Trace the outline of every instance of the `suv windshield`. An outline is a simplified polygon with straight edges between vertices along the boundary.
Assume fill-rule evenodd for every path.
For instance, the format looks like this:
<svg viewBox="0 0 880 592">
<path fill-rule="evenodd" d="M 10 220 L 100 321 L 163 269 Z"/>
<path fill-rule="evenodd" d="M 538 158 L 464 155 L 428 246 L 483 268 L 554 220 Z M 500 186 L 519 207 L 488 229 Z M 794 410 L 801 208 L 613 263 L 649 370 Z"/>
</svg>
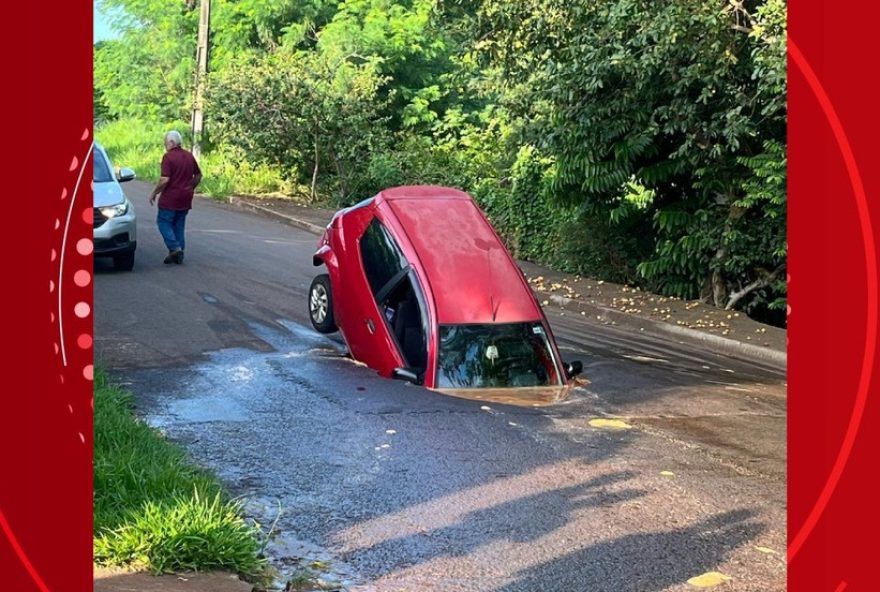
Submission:
<svg viewBox="0 0 880 592">
<path fill-rule="evenodd" d="M 545 386 L 555 386 L 561 383 L 547 335 L 540 322 L 482 325 L 441 325 L 437 383 L 439 388 L 491 388 Z"/>
<path fill-rule="evenodd" d="M 106 159 L 101 152 L 95 151 L 93 159 L 94 167 L 94 183 L 111 182 L 115 179 L 114 178 L 108 165 Z"/>
</svg>

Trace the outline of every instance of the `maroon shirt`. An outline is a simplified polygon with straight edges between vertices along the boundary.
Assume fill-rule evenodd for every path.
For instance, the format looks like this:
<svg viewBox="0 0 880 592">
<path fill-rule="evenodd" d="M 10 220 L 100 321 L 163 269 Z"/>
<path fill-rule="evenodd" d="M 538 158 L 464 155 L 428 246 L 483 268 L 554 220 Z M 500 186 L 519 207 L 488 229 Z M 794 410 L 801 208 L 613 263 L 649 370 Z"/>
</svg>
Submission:
<svg viewBox="0 0 880 592">
<path fill-rule="evenodd" d="M 159 207 L 174 210 L 188 210 L 192 208 L 193 192 L 193 176 L 202 173 L 192 153 L 176 146 L 164 154 L 161 165 L 161 176 L 169 178 L 169 182 L 162 191 L 159 200 Z"/>
</svg>

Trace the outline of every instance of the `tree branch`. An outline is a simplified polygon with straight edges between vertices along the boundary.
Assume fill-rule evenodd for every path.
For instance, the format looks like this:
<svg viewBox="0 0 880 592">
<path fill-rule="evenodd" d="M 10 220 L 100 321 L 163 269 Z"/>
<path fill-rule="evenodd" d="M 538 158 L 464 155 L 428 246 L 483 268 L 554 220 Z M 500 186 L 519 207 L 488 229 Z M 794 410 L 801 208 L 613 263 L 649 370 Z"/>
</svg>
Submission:
<svg viewBox="0 0 880 592">
<path fill-rule="evenodd" d="M 739 300 L 748 294 L 753 291 L 767 286 L 774 281 L 785 268 L 785 264 L 782 264 L 771 273 L 749 284 L 740 290 L 731 294 L 727 304 L 724 310 L 731 310 Z"/>
</svg>

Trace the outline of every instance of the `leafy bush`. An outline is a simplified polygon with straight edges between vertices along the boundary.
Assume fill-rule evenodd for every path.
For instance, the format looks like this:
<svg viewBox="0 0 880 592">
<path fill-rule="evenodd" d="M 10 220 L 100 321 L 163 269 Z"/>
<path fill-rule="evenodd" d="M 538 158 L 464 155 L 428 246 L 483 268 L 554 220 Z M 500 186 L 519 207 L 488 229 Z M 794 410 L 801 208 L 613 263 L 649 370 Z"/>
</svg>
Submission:
<svg viewBox="0 0 880 592">
<path fill-rule="evenodd" d="M 319 54 L 290 51 L 282 51 L 265 57 L 245 60 L 226 70 L 213 81 L 209 95 L 217 136 L 225 143 L 245 151 L 257 162 L 287 168 L 301 172 L 298 181 L 311 184 L 311 200 L 316 201 L 319 176 L 325 179 L 331 171 L 340 203 L 359 192 L 364 181 L 364 169 L 372 153 L 382 150 L 387 139 L 383 125 L 383 100 L 377 91 L 384 80 L 378 75 L 377 62 L 356 63 L 345 59 L 333 63 Z"/>
</svg>

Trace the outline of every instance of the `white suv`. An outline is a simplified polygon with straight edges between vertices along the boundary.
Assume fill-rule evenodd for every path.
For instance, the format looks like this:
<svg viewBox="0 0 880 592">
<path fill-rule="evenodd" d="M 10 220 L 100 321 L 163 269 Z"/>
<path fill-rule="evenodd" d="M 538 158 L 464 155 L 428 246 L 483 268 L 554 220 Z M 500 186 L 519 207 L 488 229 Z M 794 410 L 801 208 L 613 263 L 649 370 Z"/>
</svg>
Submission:
<svg viewBox="0 0 880 592">
<path fill-rule="evenodd" d="M 94 223 L 93 237 L 95 257 L 112 257 L 115 269 L 129 271 L 134 267 L 136 244 L 136 217 L 134 208 L 122 190 L 120 183 L 135 179 L 135 173 L 131 169 L 123 168 L 114 176 L 112 164 L 103 147 L 96 143 L 94 153 L 94 187 L 93 191 Z"/>
</svg>

